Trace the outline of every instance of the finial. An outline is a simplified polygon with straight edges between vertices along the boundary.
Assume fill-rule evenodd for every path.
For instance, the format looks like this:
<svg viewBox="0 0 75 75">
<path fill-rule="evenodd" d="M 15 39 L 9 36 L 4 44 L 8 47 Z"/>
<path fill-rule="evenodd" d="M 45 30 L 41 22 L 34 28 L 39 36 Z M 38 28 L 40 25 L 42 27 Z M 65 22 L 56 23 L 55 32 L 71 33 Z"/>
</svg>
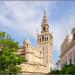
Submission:
<svg viewBox="0 0 75 75">
<path fill-rule="evenodd" d="M 70 28 L 68 26 L 67 31 L 67 36 L 71 35 L 70 34 Z"/>
<path fill-rule="evenodd" d="M 42 25 L 47 24 L 48 24 L 48 19 L 46 15 L 46 11 L 44 9 L 44 14 L 42 22 Z"/>
<path fill-rule="evenodd" d="M 37 30 L 37 35 L 38 33 L 38 28 Z"/>
<path fill-rule="evenodd" d="M 46 10 L 44 10 L 44 16 L 46 16 Z"/>
</svg>

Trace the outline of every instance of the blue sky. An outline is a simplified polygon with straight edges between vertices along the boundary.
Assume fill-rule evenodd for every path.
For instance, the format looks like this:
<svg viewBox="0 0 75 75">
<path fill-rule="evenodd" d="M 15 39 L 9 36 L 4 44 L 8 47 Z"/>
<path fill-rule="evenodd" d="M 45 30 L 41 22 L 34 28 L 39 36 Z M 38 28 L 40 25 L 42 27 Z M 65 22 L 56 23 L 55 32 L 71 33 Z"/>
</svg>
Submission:
<svg viewBox="0 0 75 75">
<path fill-rule="evenodd" d="M 11 35 L 13 38 L 14 39 L 20 43 L 21 46 L 23 42 L 23 41 L 27 39 L 27 38 L 30 39 L 31 42 L 33 46 L 35 45 L 37 37 L 36 38 L 37 28 L 38 28 L 39 33 L 41 30 L 41 24 L 43 16 L 44 13 L 43 12 L 45 8 L 48 18 L 49 28 L 51 33 L 53 33 L 53 38 L 54 36 L 53 40 L 54 46 L 53 44 L 54 54 L 54 62 L 55 64 L 58 59 L 59 59 L 60 51 L 60 46 L 64 38 L 67 34 L 67 30 L 69 27 L 70 31 L 75 25 L 75 1 L 0 1 L 0 31 L 4 31 Z"/>
</svg>

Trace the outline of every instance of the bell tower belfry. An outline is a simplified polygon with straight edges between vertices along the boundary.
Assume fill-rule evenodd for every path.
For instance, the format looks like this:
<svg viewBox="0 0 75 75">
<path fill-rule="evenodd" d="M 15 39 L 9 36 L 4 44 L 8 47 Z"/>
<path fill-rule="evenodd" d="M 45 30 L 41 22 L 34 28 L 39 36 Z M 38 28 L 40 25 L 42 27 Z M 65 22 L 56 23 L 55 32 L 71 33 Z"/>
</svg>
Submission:
<svg viewBox="0 0 75 75">
<path fill-rule="evenodd" d="M 48 20 L 46 15 L 46 11 L 44 9 L 44 14 L 41 27 L 42 29 L 41 33 L 42 31 L 42 33 L 45 32 L 49 32 Z"/>
<path fill-rule="evenodd" d="M 52 69 L 53 63 L 53 36 L 50 32 L 49 34 L 49 30 L 48 19 L 46 15 L 46 11 L 44 9 L 44 14 L 41 26 L 41 30 L 42 29 L 40 34 L 37 35 L 37 40 L 38 38 L 37 42 L 38 40 L 38 44 L 42 49 L 41 48 L 42 52 L 41 50 L 43 57 L 43 65 L 44 63 L 47 67 L 47 71 L 50 71 L 51 67 Z"/>
</svg>

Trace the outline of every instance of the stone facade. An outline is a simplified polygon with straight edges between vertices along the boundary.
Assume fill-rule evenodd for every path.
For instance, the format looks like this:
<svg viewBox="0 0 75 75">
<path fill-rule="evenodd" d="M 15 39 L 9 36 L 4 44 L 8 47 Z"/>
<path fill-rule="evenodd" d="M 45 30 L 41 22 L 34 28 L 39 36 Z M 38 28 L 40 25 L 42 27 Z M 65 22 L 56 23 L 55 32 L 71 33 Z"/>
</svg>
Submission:
<svg viewBox="0 0 75 75">
<path fill-rule="evenodd" d="M 50 72 L 51 69 L 53 65 L 53 37 L 51 33 L 49 33 L 49 28 L 48 21 L 45 10 L 44 13 L 44 14 L 41 26 L 42 31 L 40 32 L 42 33 L 37 33 L 37 43 L 38 43 L 36 47 L 33 48 L 31 45 L 30 41 L 28 40 L 24 41 L 23 45 L 23 49 L 22 47 L 19 51 L 18 49 L 18 54 L 21 54 L 25 56 L 27 60 L 27 62 L 23 63 L 20 65 L 19 65 L 22 69 L 23 72 L 37 72 L 46 73 Z"/>
<path fill-rule="evenodd" d="M 61 46 L 61 50 L 60 63 L 61 67 L 63 67 L 65 65 L 71 64 L 75 64 L 75 28 L 73 28 L 71 33 L 68 35 L 66 37 Z"/>
</svg>

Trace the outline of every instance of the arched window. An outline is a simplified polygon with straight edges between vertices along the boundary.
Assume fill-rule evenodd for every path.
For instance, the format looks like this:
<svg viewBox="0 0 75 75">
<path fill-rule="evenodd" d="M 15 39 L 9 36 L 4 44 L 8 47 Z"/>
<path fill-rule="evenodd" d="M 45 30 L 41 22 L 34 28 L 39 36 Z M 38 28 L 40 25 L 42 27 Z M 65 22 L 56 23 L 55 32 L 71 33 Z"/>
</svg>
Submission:
<svg viewBox="0 0 75 75">
<path fill-rule="evenodd" d="M 41 39 L 40 37 L 40 41 L 41 43 Z"/>
<path fill-rule="evenodd" d="M 45 40 L 46 42 L 46 38 L 45 36 Z"/>
<path fill-rule="evenodd" d="M 47 36 L 47 40 L 48 42 L 48 38 Z"/>
<path fill-rule="evenodd" d="M 45 31 L 45 27 L 43 27 L 44 32 Z"/>
<path fill-rule="evenodd" d="M 70 64 L 72 64 L 72 59 L 70 57 Z"/>
<path fill-rule="evenodd" d="M 44 36 L 42 36 L 42 41 L 44 41 Z"/>
<path fill-rule="evenodd" d="M 73 35 L 73 40 L 75 40 L 75 32 Z"/>
</svg>

